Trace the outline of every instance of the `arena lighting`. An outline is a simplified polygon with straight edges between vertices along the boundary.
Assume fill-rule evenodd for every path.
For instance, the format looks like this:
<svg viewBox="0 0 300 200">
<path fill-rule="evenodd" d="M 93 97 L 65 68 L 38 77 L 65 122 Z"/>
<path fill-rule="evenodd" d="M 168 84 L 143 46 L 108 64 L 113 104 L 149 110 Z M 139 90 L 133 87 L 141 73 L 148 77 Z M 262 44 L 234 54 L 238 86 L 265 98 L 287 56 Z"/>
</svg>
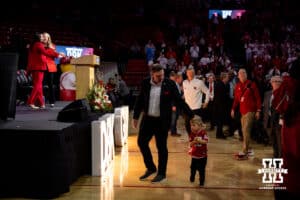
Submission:
<svg viewBox="0 0 300 200">
<path fill-rule="evenodd" d="M 241 16 L 247 11 L 242 9 L 240 10 L 235 10 L 228 9 L 224 10 L 209 10 L 208 17 L 210 20 L 213 16 L 215 17 L 220 16 L 224 19 L 228 18 L 229 16 L 232 19 L 237 19 L 241 17 Z"/>
</svg>

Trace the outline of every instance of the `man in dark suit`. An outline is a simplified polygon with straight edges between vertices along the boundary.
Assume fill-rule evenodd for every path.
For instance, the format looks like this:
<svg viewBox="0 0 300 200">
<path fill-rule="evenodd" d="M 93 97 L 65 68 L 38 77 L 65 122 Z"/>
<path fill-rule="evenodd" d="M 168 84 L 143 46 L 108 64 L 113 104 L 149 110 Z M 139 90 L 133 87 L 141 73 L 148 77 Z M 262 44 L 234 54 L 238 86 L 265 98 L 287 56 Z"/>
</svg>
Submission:
<svg viewBox="0 0 300 200">
<path fill-rule="evenodd" d="M 164 69 L 159 65 L 154 65 L 151 70 L 151 77 L 147 78 L 142 81 L 141 90 L 140 94 L 138 95 L 136 103 L 134 107 L 133 120 L 133 127 L 136 129 L 139 117 L 142 111 L 143 115 L 138 136 L 138 145 L 142 153 L 145 165 L 147 169 L 144 175 L 140 176 L 140 181 L 145 179 L 157 171 L 157 169 L 153 161 L 152 155 L 149 147 L 149 143 L 153 135 L 155 136 L 156 145 L 158 150 L 158 171 L 156 176 L 150 181 L 155 182 L 159 182 L 166 178 L 166 172 L 168 156 L 167 143 L 167 139 L 169 127 L 170 127 L 172 111 L 172 103 L 175 102 L 188 116 L 193 117 L 193 113 L 181 97 L 175 84 L 171 79 L 164 78 Z"/>
<path fill-rule="evenodd" d="M 229 106 L 229 91 L 226 85 L 228 83 L 229 77 L 228 73 L 222 72 L 220 76 L 220 80 L 216 82 L 215 87 L 212 115 L 215 121 L 217 127 L 216 134 L 216 138 L 222 139 L 226 138 L 223 132 L 223 126 L 226 118 L 226 114 L 230 115 L 229 114 L 229 112 L 227 112 Z"/>
</svg>

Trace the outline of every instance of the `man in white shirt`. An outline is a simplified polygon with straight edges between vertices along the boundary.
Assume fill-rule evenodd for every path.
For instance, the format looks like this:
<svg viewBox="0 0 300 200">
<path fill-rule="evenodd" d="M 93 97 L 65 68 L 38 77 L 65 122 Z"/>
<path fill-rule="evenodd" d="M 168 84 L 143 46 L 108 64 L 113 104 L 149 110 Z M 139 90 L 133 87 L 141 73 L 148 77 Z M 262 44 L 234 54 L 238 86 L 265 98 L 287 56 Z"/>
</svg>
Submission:
<svg viewBox="0 0 300 200">
<path fill-rule="evenodd" d="M 186 72 L 187 78 L 187 79 L 183 81 L 183 90 L 185 101 L 193 112 L 193 113 L 202 117 L 202 108 L 206 108 L 208 104 L 209 100 L 209 91 L 207 87 L 205 85 L 203 81 L 195 78 L 195 72 L 193 67 L 189 67 Z M 185 125 L 187 133 L 190 134 L 191 131 L 190 126 L 190 118 L 186 116 L 185 117 Z M 204 104 L 202 101 L 203 93 L 205 93 L 205 99 Z"/>
<path fill-rule="evenodd" d="M 196 42 L 193 42 L 193 45 L 191 46 L 189 52 L 190 50 L 191 59 L 192 57 L 192 62 L 196 65 L 198 63 L 199 55 L 200 50 L 198 44 L 197 46 Z"/>
<path fill-rule="evenodd" d="M 201 67 L 204 67 L 211 63 L 211 59 L 209 58 L 208 53 L 205 53 L 203 57 L 200 59 L 199 64 Z"/>
<path fill-rule="evenodd" d="M 163 68 L 164 69 L 166 69 L 167 68 L 168 60 L 165 56 L 163 52 L 161 52 L 159 58 L 158 56 L 157 60 L 159 63 Z"/>
</svg>

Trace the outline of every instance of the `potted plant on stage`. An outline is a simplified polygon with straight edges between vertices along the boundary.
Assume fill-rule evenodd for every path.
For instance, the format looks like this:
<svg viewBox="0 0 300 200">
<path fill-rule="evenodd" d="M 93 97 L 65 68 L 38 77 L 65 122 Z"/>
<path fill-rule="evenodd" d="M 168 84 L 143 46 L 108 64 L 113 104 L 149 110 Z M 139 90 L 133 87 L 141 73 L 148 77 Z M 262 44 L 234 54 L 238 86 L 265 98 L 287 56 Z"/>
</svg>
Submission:
<svg viewBox="0 0 300 200">
<path fill-rule="evenodd" d="M 96 82 L 93 86 L 89 91 L 87 95 L 87 98 L 90 105 L 92 111 L 95 112 L 104 113 L 111 112 L 113 111 L 113 107 L 111 101 L 110 101 L 106 91 L 105 86 L 102 80 Z"/>
</svg>

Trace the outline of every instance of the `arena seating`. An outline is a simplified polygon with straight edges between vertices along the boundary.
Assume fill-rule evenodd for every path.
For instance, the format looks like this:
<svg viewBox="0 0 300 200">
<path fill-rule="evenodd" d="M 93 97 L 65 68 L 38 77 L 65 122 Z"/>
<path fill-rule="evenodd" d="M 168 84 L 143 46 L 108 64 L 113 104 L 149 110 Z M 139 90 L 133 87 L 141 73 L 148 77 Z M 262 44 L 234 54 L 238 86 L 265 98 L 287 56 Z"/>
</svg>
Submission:
<svg viewBox="0 0 300 200">
<path fill-rule="evenodd" d="M 130 59 L 128 62 L 126 69 L 126 71 L 123 78 L 124 78 L 124 80 L 130 88 L 131 87 L 139 87 L 141 82 L 145 77 L 149 75 L 149 69 L 144 59 Z"/>
</svg>

